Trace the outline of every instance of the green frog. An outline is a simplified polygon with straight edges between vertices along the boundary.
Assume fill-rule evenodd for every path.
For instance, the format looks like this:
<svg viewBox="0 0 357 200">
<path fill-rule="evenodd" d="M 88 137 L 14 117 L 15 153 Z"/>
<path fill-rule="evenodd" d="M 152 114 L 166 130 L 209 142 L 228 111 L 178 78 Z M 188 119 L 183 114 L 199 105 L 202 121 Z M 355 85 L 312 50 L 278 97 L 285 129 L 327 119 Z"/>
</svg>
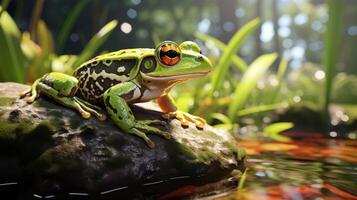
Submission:
<svg viewBox="0 0 357 200">
<path fill-rule="evenodd" d="M 153 133 L 169 139 L 170 135 L 166 132 L 151 125 L 156 123 L 161 124 L 165 124 L 164 120 L 136 120 L 128 104 L 132 104 L 157 99 L 158 104 L 164 113 L 164 118 L 175 118 L 179 120 L 183 126 L 188 126 L 189 122 L 193 122 L 199 128 L 203 128 L 206 123 L 204 119 L 177 110 L 174 101 L 168 92 L 175 85 L 195 77 L 199 77 L 204 76 L 210 72 L 212 67 L 210 60 L 202 54 L 199 46 L 195 43 L 191 41 L 186 41 L 180 44 L 170 41 L 164 41 L 155 49 L 146 48 L 126 49 L 108 53 L 96 57 L 82 64 L 74 71 L 73 76 L 57 72 L 48 73 L 35 81 L 29 90 L 22 93 L 21 97 L 29 96 L 26 103 L 33 103 L 40 94 L 45 95 L 63 105 L 77 110 L 81 114 L 83 118 L 88 118 L 93 114 L 100 120 L 105 120 L 107 113 L 117 126 L 124 131 L 138 136 L 143 139 L 150 148 L 154 148 L 155 145 L 145 133 Z M 106 112 L 101 108 L 105 108 Z"/>
</svg>

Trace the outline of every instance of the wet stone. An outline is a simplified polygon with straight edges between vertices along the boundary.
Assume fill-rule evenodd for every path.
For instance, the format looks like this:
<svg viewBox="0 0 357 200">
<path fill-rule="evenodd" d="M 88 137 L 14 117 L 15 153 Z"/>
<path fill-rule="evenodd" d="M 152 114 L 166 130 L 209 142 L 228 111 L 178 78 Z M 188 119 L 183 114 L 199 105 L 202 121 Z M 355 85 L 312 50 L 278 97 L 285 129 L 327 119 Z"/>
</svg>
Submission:
<svg viewBox="0 0 357 200">
<path fill-rule="evenodd" d="M 201 130 L 197 129 L 192 123 L 186 128 L 181 127 L 177 120 L 169 120 L 167 125 L 158 125 L 157 127 L 168 131 L 172 138 L 167 140 L 152 134 L 147 134 L 157 146 L 153 149 L 148 148 L 142 139 L 122 131 L 110 120 L 100 121 L 93 117 L 87 120 L 82 118 L 77 112 L 64 107 L 45 97 L 40 97 L 34 104 L 27 104 L 25 100 L 18 98 L 19 93 L 26 90 L 29 86 L 13 83 L 0 83 L 0 165 L 1 195 L 12 195 L 14 199 L 31 197 L 50 198 L 55 197 L 64 199 L 87 196 L 97 199 L 142 198 L 150 198 L 154 199 L 159 197 L 178 198 L 188 192 L 176 192 L 187 186 L 202 188 L 194 191 L 211 190 L 218 187 L 215 183 L 225 186 L 238 178 L 244 168 L 244 151 L 238 147 L 236 141 L 230 134 L 207 125 Z M 137 119 L 161 119 L 162 113 L 153 109 L 153 104 L 148 103 L 137 106 L 132 106 L 133 112 Z"/>
</svg>

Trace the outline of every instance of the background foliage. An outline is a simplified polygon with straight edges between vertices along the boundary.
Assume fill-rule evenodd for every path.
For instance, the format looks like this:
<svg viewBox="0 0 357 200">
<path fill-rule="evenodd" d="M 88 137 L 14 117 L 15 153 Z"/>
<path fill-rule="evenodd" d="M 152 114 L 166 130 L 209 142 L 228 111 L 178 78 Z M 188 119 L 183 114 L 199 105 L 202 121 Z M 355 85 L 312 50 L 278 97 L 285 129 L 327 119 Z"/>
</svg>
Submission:
<svg viewBox="0 0 357 200">
<path fill-rule="evenodd" d="M 309 117 L 304 115 L 307 110 L 315 113 L 324 120 L 323 131 L 341 123 L 353 123 L 356 115 L 357 91 L 356 65 L 357 57 L 353 54 L 356 50 L 357 27 L 355 23 L 357 6 L 353 0 L 330 0 L 326 1 L 310 0 L 270 0 L 266 1 L 252 0 L 214 0 L 151 1 L 133 0 L 82 0 L 78 1 L 62 0 L 3 0 L 0 21 L 0 81 L 11 81 L 31 83 L 37 78 L 50 71 L 58 71 L 70 74 L 74 68 L 95 55 L 124 48 L 151 47 L 163 40 L 173 40 L 179 42 L 186 40 L 194 40 L 202 46 L 204 54 L 209 56 L 215 67 L 210 76 L 176 87 L 173 93 L 180 109 L 204 117 L 211 123 L 217 126 L 239 132 L 252 125 L 254 130 L 264 132 L 266 136 L 281 140 L 287 139 L 277 136 L 278 132 L 292 127 L 291 123 L 268 124 L 281 121 L 293 121 L 295 125 L 299 123 L 299 119 Z M 337 117 L 328 113 L 332 103 L 344 111 Z"/>
</svg>

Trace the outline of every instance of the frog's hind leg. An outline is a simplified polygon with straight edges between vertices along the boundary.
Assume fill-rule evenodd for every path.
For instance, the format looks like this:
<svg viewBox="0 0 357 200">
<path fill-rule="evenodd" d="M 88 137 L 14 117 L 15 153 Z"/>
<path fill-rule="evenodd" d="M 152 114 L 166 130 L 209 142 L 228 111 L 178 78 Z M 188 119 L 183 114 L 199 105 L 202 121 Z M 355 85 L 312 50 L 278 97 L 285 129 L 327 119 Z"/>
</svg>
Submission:
<svg viewBox="0 0 357 200">
<path fill-rule="evenodd" d="M 47 85 L 40 82 L 39 82 L 37 86 L 37 89 L 46 95 L 52 98 L 52 99 L 65 106 L 76 109 L 82 116 L 84 118 L 88 119 L 91 115 L 91 114 L 82 108 L 80 104 L 76 101 L 75 101 L 73 97 L 69 97 L 61 96 L 58 91 Z"/>
<path fill-rule="evenodd" d="M 98 119 L 102 121 L 106 120 L 106 115 L 102 113 L 102 109 L 97 106 L 91 104 L 77 97 L 73 97 L 74 101 L 75 101 L 85 110 L 95 115 Z"/>
<path fill-rule="evenodd" d="M 30 95 L 30 97 L 26 99 L 27 103 L 33 103 L 39 95 L 37 88 L 38 85 L 40 81 L 40 79 L 38 79 L 32 84 L 31 88 L 26 91 L 25 91 L 21 93 L 20 94 L 20 98 L 24 98 L 25 96 Z"/>
</svg>

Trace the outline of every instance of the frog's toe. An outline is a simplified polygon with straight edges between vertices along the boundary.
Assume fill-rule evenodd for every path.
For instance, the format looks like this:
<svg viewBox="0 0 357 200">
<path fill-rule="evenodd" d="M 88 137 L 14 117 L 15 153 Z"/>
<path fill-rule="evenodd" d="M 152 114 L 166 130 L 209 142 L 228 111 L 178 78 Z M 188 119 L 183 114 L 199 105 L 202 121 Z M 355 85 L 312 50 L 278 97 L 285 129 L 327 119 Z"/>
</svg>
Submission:
<svg viewBox="0 0 357 200">
<path fill-rule="evenodd" d="M 152 149 L 155 148 L 155 143 L 150 140 L 147 140 L 146 143 L 148 146 L 148 147 Z"/>
<path fill-rule="evenodd" d="M 28 95 L 31 94 L 31 90 L 30 89 L 26 91 L 20 93 L 19 96 L 21 98 L 23 98 Z"/>
<path fill-rule="evenodd" d="M 34 102 L 36 98 L 35 96 L 32 96 L 28 98 L 27 97 L 26 101 L 29 105 L 30 104 Z"/>
<path fill-rule="evenodd" d="M 199 117 L 196 117 L 192 119 L 194 122 L 197 128 L 201 129 L 205 128 L 204 127 L 207 123 L 204 119 Z"/>
<path fill-rule="evenodd" d="M 81 115 L 82 117 L 86 119 L 88 119 L 92 116 L 91 115 L 89 112 L 83 111 L 82 110 Z"/>
<path fill-rule="evenodd" d="M 142 130 L 146 130 L 147 132 L 162 136 L 163 137 L 166 139 L 170 139 L 171 137 L 171 136 L 168 132 L 160 130 L 160 129 L 146 124 L 144 124 L 149 122 L 146 120 L 142 121 L 140 121 L 136 123 L 135 128 L 141 129 Z M 152 119 L 151 121 L 153 121 Z"/>
<path fill-rule="evenodd" d="M 98 119 L 101 121 L 105 121 L 107 118 L 108 117 L 104 114 L 100 114 L 99 116 L 98 114 Z"/>
<path fill-rule="evenodd" d="M 140 123 L 147 125 L 152 124 L 156 124 L 163 125 L 163 126 L 167 125 L 167 122 L 162 120 L 141 120 Z"/>
<path fill-rule="evenodd" d="M 181 126 L 186 127 L 188 127 L 190 122 L 194 123 L 197 128 L 202 129 L 203 129 L 206 124 L 206 122 L 203 118 L 196 116 L 183 112 L 179 111 L 175 111 L 175 112 L 166 113 L 162 116 L 167 119 L 172 118 L 176 119 L 180 122 Z"/>
<path fill-rule="evenodd" d="M 189 125 L 189 121 L 185 118 L 183 113 L 181 112 L 176 111 L 174 112 L 166 113 L 162 115 L 163 118 L 168 119 L 176 119 L 180 122 L 181 126 L 186 127 L 190 126 Z"/>
<path fill-rule="evenodd" d="M 128 132 L 132 134 L 136 135 L 144 140 L 148 147 L 151 148 L 155 148 L 155 143 L 150 140 L 145 133 L 140 130 L 139 129 L 134 127 L 135 128 L 130 129 Z"/>
</svg>

